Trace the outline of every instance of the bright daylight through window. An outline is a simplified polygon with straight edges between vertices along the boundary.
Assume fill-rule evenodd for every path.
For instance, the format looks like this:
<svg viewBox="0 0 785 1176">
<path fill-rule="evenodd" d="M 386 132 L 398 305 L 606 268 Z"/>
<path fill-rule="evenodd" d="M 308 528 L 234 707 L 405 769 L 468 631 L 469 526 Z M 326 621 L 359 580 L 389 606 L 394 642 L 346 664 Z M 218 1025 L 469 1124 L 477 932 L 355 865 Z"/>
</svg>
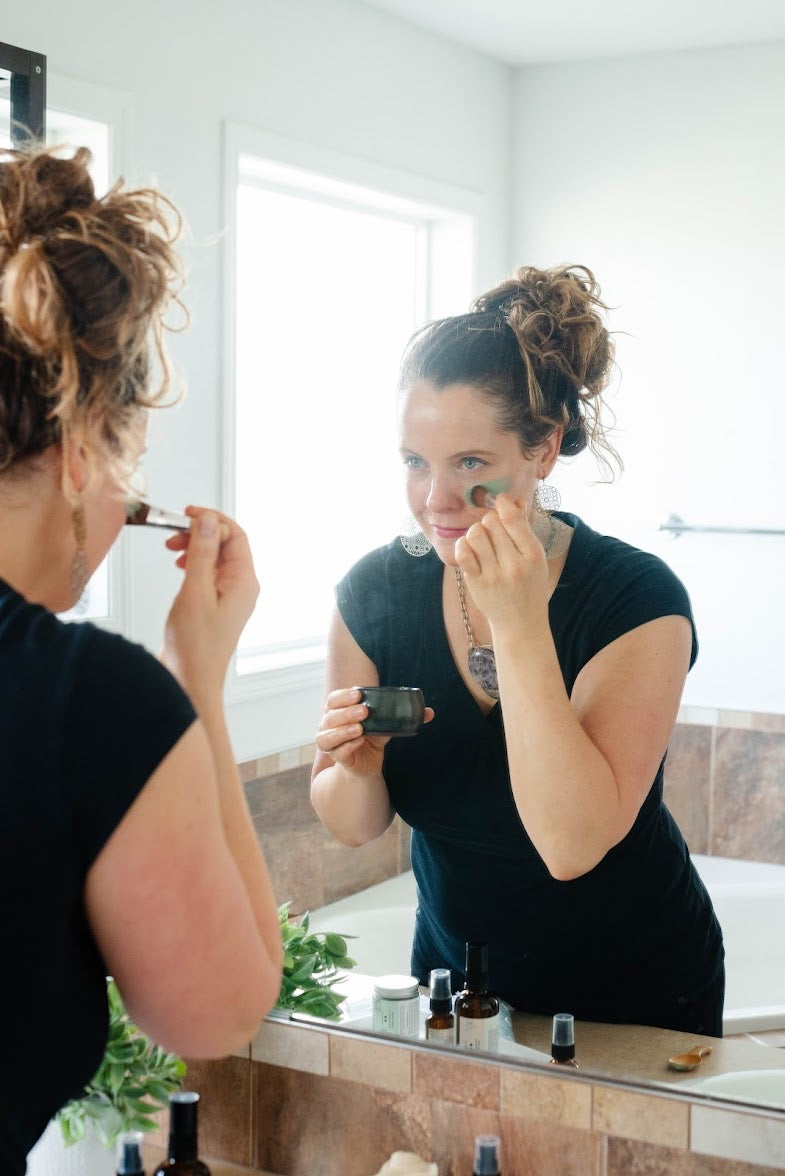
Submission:
<svg viewBox="0 0 785 1176">
<path fill-rule="evenodd" d="M 335 584 L 358 556 L 396 536 L 407 513 L 395 423 L 395 392 L 401 352 L 414 329 L 427 319 L 466 308 L 472 292 L 474 218 L 284 168 L 273 178 L 261 160 L 241 155 L 236 224 L 236 515 L 249 534 L 261 587 L 260 602 L 243 635 L 238 662 L 239 673 L 316 660 L 322 655 Z"/>
</svg>

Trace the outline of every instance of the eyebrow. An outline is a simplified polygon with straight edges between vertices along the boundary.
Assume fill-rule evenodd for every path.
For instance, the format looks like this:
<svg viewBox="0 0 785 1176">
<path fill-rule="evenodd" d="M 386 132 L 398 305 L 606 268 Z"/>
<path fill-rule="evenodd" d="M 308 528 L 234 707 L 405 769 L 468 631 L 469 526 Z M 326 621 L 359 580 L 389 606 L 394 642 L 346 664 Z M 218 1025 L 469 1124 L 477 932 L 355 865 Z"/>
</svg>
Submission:
<svg viewBox="0 0 785 1176">
<path fill-rule="evenodd" d="M 476 448 L 471 448 L 462 450 L 448 456 L 448 460 L 452 461 L 457 459 L 471 456 L 474 457 L 481 457 L 496 460 L 498 455 L 493 451 Z M 403 445 L 399 447 L 399 453 L 408 453 L 421 456 L 414 448 Z"/>
</svg>

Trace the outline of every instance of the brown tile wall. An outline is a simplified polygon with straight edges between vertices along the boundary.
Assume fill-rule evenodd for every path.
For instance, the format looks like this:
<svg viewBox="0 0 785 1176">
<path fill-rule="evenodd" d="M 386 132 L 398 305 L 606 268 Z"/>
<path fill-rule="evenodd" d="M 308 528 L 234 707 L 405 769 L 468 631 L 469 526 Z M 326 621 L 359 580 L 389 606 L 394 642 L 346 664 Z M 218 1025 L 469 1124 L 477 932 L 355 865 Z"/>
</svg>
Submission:
<svg viewBox="0 0 785 1176">
<path fill-rule="evenodd" d="M 279 902 L 291 901 L 291 914 L 298 915 L 313 910 L 407 870 L 410 864 L 408 827 L 397 817 L 383 836 L 365 846 L 350 848 L 340 845 L 322 826 L 311 805 L 309 795 L 310 772 L 314 751 L 312 746 L 240 764 L 251 813 L 271 874 L 274 890 Z"/>
<path fill-rule="evenodd" d="M 200 1150 L 208 1159 L 227 1160 L 281 1176 L 373 1176 L 394 1151 L 412 1151 L 437 1164 L 440 1176 L 470 1176 L 474 1136 L 492 1131 L 501 1137 L 503 1171 L 513 1176 L 763 1176 L 785 1170 L 785 1114 L 708 1103 L 599 1082 L 582 1076 L 536 1071 L 455 1056 L 435 1050 L 270 1020 L 252 1043 L 249 1057 L 193 1064 L 188 1079 L 202 1094 Z"/>
<path fill-rule="evenodd" d="M 719 712 L 712 725 L 679 722 L 671 740 L 665 771 L 665 800 L 682 830 L 692 852 L 741 859 L 785 864 L 785 716 Z"/>
</svg>

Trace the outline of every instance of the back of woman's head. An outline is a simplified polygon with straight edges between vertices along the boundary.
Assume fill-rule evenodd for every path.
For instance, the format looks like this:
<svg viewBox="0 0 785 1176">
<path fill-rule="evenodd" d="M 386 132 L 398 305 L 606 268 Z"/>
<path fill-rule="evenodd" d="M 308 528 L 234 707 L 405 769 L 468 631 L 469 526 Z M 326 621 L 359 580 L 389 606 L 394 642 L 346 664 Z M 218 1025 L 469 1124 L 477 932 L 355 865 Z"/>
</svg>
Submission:
<svg viewBox="0 0 785 1176">
<path fill-rule="evenodd" d="M 605 435 L 601 419 L 603 406 L 602 393 L 613 372 L 614 346 L 601 315 L 606 308 L 592 272 L 581 265 L 542 269 L 520 266 L 511 277 L 475 300 L 469 313 L 429 323 L 411 339 L 402 364 L 400 386 L 407 389 L 417 380 L 426 380 L 437 390 L 456 383 L 474 386 L 493 403 L 500 428 L 518 435 L 524 452 L 531 452 L 558 427 L 564 428 L 560 453 L 571 457 L 590 446 L 604 468 L 618 458 Z"/>
<path fill-rule="evenodd" d="M 169 386 L 169 371 L 163 344 L 163 315 L 181 283 L 180 264 L 172 245 L 180 230 L 180 218 L 171 204 L 155 190 L 124 191 L 121 182 L 97 199 L 89 172 L 90 152 L 82 147 L 68 156 L 55 149 L 37 148 L 0 154 L 0 472 L 13 467 L 71 434 L 115 468 L 119 476 L 127 475 L 130 463 L 129 448 L 142 409 L 161 402 Z M 157 388 L 150 389 L 150 335 L 162 368 Z"/>
</svg>

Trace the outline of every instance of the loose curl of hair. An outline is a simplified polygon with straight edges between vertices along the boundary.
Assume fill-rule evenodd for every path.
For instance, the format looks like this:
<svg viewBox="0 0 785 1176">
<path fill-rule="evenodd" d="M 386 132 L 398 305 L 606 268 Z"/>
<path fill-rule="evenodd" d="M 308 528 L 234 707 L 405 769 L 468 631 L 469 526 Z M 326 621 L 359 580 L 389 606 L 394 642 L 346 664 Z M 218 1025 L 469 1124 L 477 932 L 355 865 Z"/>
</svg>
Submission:
<svg viewBox="0 0 785 1176">
<path fill-rule="evenodd" d="M 404 355 L 399 386 L 407 389 L 417 380 L 425 380 L 438 390 L 454 383 L 472 384 L 494 404 L 500 429 L 517 434 L 524 453 L 530 454 L 559 427 L 564 429 L 559 453 L 571 457 L 590 447 L 604 473 L 612 478 L 614 464 L 621 470 L 622 462 L 609 440 L 601 418 L 606 407 L 601 394 L 610 381 L 614 364 L 614 344 L 601 316 L 607 309 L 592 271 L 582 265 L 547 268 L 519 267 L 510 278 L 474 300 L 469 313 L 429 323 L 412 337 Z"/>
<path fill-rule="evenodd" d="M 91 152 L 80 147 L 66 157 L 57 147 L 3 151 L 0 155 L 0 472 L 7 471 L 72 435 L 112 470 L 122 486 L 128 481 L 135 458 L 130 440 L 143 410 L 166 403 L 172 377 L 164 343 L 164 314 L 173 300 L 181 306 L 182 265 L 173 247 L 182 227 L 179 213 L 165 197 L 153 189 L 123 190 L 122 180 L 100 199 L 96 197 L 89 171 Z M 150 389 L 151 339 L 161 378 Z"/>
</svg>

